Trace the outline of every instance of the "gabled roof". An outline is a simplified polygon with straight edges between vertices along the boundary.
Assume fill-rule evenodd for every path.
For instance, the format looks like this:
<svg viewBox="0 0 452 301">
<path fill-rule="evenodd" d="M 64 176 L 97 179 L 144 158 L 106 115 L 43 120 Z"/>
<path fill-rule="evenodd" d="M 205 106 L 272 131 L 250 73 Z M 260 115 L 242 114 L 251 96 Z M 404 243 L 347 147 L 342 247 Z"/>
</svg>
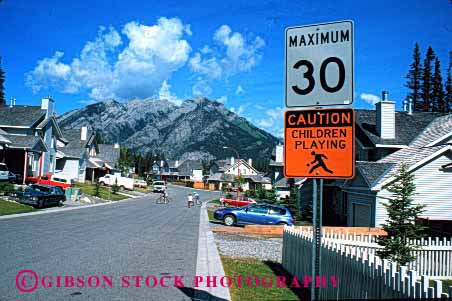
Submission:
<svg viewBox="0 0 452 301">
<path fill-rule="evenodd" d="M 259 183 L 270 184 L 271 183 L 271 179 L 267 177 L 260 175 L 248 175 L 243 177 L 245 179 L 249 179 L 253 182 L 255 183 Z"/>
<path fill-rule="evenodd" d="M 58 150 L 62 152 L 65 157 L 76 158 L 82 158 L 84 153 L 86 149 L 93 141 L 95 137 L 95 133 L 91 130 L 88 129 L 87 134 L 87 140 L 81 140 L 81 129 L 67 129 L 63 131 L 63 137 L 69 142 L 63 147 L 58 147 Z"/>
<path fill-rule="evenodd" d="M 410 147 L 408 148 L 402 149 L 376 162 L 387 163 L 391 163 L 394 165 L 385 173 L 386 174 L 382 177 L 373 185 L 372 190 L 379 190 L 384 186 L 388 184 L 394 179 L 398 172 L 403 162 L 408 166 L 408 171 L 413 170 L 444 153 L 452 150 L 452 146 L 446 146 L 440 145 L 438 146 L 419 148 Z"/>
<path fill-rule="evenodd" d="M 428 125 L 414 140 L 410 145 L 410 147 L 420 147 L 433 146 L 443 142 L 444 139 L 452 135 L 452 114 L 448 114 L 450 115 L 442 116 L 437 118 Z"/>
<path fill-rule="evenodd" d="M 0 109 L 0 117 L 1 115 L 0 124 L 1 127 L 31 127 L 42 120 L 46 114 L 46 110 L 42 110 L 40 106 L 21 106 L 17 105 L 12 107 L 6 106 L 1 106 Z"/>
<path fill-rule="evenodd" d="M 8 144 L 8 148 L 14 148 L 31 150 L 40 151 L 47 151 L 47 149 L 43 141 L 40 136 L 22 135 L 10 135 L 8 134 L 3 136 L 11 142 Z"/>
<path fill-rule="evenodd" d="M 98 144 L 99 152 L 97 156 L 96 157 L 107 163 L 111 166 L 115 167 L 120 157 L 120 148 L 115 148 L 115 146 L 114 145 L 104 144 Z"/>
<path fill-rule="evenodd" d="M 375 162 L 362 161 L 358 161 L 356 164 L 357 169 L 358 169 L 363 177 L 366 181 L 368 183 L 369 187 L 373 187 L 381 177 L 393 167 L 395 163 Z"/>
<path fill-rule="evenodd" d="M 185 160 L 183 163 L 178 166 L 178 169 L 177 167 L 180 176 L 191 176 L 192 174 L 192 170 L 203 170 L 202 162 L 197 160 Z"/>
<path fill-rule="evenodd" d="M 3 144 L 11 143 L 11 141 L 6 138 L 6 137 L 4 136 L 8 134 L 4 131 L 0 129 L 0 143 Z"/>
<path fill-rule="evenodd" d="M 377 123 L 376 118 L 377 114 L 375 110 L 364 110 L 358 109 L 356 112 L 357 135 L 365 146 L 374 146 L 377 144 L 402 145 L 408 145 L 434 120 L 439 117 L 445 115 L 440 113 L 422 112 L 416 112 L 412 114 L 409 114 L 405 112 L 395 112 L 395 127 L 396 135 L 395 139 L 384 139 L 380 138 L 377 132 Z"/>
</svg>

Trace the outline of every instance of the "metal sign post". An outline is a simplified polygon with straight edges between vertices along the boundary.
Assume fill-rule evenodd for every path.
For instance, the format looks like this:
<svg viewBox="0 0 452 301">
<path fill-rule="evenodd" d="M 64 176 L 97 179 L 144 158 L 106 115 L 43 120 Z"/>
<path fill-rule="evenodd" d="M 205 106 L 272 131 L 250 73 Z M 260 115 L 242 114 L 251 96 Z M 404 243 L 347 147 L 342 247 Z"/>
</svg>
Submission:
<svg viewBox="0 0 452 301">
<path fill-rule="evenodd" d="M 318 280 L 321 272 L 321 250 L 322 228 L 322 214 L 323 192 L 323 179 L 313 179 L 313 226 L 312 261 L 311 265 L 312 269 L 312 281 L 311 300 L 319 300 L 319 290 L 320 284 Z"/>
</svg>

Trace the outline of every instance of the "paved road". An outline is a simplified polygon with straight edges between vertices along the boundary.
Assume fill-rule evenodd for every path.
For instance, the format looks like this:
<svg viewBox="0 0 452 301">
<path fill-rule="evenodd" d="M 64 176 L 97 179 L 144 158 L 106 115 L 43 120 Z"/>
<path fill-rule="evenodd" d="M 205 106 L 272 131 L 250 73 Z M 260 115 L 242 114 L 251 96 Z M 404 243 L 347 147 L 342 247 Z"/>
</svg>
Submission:
<svg viewBox="0 0 452 301">
<path fill-rule="evenodd" d="M 186 287 L 191 287 L 196 268 L 200 207 L 186 209 L 186 196 L 192 189 L 171 186 L 168 193 L 173 200 L 169 205 L 155 203 L 157 195 L 151 194 L 141 198 L 98 207 L 85 208 L 77 210 L 14 218 L 0 221 L 1 240 L 0 245 L 1 271 L 0 276 L 0 300 L 84 300 L 88 299 L 103 300 L 190 300 L 191 289 L 147 287 L 144 280 L 140 281 L 140 288 L 135 287 L 136 278 L 129 277 L 127 282 L 124 276 L 156 275 L 157 279 L 163 276 L 172 276 L 171 283 L 175 276 L 185 275 L 183 282 Z M 40 278 L 39 288 L 31 293 L 20 292 L 16 287 L 16 275 L 23 269 L 35 271 Z M 57 287 L 57 275 L 61 275 L 60 286 L 65 286 L 65 275 L 84 276 L 83 281 L 78 282 L 82 289 L 77 287 L 77 278 L 72 288 Z M 42 288 L 41 278 L 44 274 L 53 276 L 53 288 Z M 108 279 L 96 283 L 96 277 L 90 277 L 91 285 L 98 288 L 89 288 L 88 279 L 91 275 L 101 277 L 105 275 L 112 278 L 112 288 Z M 201 200 L 217 197 L 218 193 L 200 191 Z M 30 288 L 35 282 L 26 277 L 23 283 Z M 49 278 L 44 278 L 44 284 L 48 286 Z M 149 278 L 151 287 L 155 278 Z M 67 285 L 71 286 L 70 277 Z M 129 289 L 120 286 L 127 286 L 129 282 Z"/>
</svg>

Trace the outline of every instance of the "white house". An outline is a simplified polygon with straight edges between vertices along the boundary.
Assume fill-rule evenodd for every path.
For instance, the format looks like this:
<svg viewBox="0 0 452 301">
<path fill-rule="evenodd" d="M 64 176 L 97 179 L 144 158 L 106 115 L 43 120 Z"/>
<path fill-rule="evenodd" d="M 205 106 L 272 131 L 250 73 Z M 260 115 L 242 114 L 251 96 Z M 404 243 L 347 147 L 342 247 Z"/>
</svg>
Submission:
<svg viewBox="0 0 452 301">
<path fill-rule="evenodd" d="M 86 176 L 86 170 L 89 160 L 97 155 L 99 151 L 95 137 L 95 133 L 86 127 L 78 129 L 63 130 L 63 134 L 67 142 L 58 141 L 57 165 L 56 172 L 57 173 L 63 174 L 75 179 L 79 182 L 84 183 Z"/>
</svg>

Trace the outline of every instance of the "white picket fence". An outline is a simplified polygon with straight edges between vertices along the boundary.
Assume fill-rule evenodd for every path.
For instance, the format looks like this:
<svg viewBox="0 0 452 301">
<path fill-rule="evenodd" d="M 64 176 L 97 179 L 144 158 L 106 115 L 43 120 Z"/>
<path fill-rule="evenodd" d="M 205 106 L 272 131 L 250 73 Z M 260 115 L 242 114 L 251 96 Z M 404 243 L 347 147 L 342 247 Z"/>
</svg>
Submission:
<svg viewBox="0 0 452 301">
<path fill-rule="evenodd" d="M 374 299 L 407 297 L 412 298 L 452 298 L 452 285 L 448 290 L 448 294 L 442 293 L 442 281 L 433 279 L 434 287 L 429 287 L 429 280 L 433 278 L 409 267 L 396 268 L 396 264 L 387 260 L 381 260 L 376 254 L 375 237 L 367 235 L 345 234 L 341 235 L 324 233 L 321 245 L 321 275 L 326 277 L 335 276 L 339 277 L 338 286 L 335 288 L 330 285 L 320 289 L 320 299 L 348 299 L 365 298 Z M 285 227 L 284 234 L 282 263 L 286 270 L 300 279 L 307 275 L 311 275 L 312 232 L 304 231 L 290 227 Z M 443 273 L 443 275 L 451 272 L 451 262 L 452 246 L 451 241 L 424 240 L 422 250 L 418 251 L 421 260 L 416 261 L 416 265 L 422 271 Z M 439 262 L 445 265 L 439 267 Z"/>
</svg>

